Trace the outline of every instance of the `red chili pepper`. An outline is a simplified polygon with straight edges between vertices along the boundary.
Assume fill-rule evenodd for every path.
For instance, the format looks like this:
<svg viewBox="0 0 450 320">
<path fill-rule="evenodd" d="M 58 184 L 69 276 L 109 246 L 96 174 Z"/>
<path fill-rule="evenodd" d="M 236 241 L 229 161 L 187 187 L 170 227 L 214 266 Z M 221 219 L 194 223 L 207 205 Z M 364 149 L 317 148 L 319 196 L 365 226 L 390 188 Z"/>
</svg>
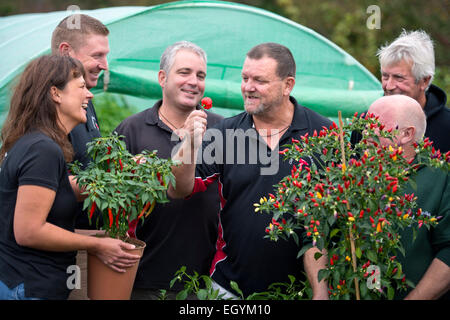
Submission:
<svg viewBox="0 0 450 320">
<path fill-rule="evenodd" d="M 149 202 L 146 203 L 146 204 L 139 215 L 137 219 L 139 220 L 144 214 L 149 207 L 151 203 Z"/>
<path fill-rule="evenodd" d="M 119 163 L 121 171 L 123 171 L 123 165 L 121 159 L 117 160 L 119 161 Z"/>
<path fill-rule="evenodd" d="M 359 216 L 361 218 L 363 218 L 365 210 L 361 210 Z"/>
<path fill-rule="evenodd" d="M 204 109 L 208 109 L 212 108 L 212 103 L 213 105 L 212 99 L 208 97 L 204 97 L 201 101 L 201 105 Z"/>
<path fill-rule="evenodd" d="M 161 177 L 161 173 L 159 172 L 157 172 L 157 178 L 161 185 L 162 186 L 164 186 L 164 182 Z"/>
<path fill-rule="evenodd" d="M 112 209 L 110 208 L 108 208 L 109 222 L 110 220 L 109 227 L 110 228 L 111 228 L 113 223 L 114 219 L 112 212 Z"/>
<path fill-rule="evenodd" d="M 95 211 L 96 210 L 96 206 L 97 206 L 95 202 L 93 202 L 90 210 L 90 214 L 89 217 L 92 218 L 93 214 Z"/>
</svg>

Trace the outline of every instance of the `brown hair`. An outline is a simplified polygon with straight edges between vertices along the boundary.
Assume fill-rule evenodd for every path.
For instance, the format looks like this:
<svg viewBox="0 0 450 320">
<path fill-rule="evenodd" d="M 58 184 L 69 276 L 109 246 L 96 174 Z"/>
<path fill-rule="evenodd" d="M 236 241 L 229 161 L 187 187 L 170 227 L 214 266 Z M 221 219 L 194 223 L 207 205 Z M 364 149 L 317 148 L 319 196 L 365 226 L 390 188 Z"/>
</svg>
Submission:
<svg viewBox="0 0 450 320">
<path fill-rule="evenodd" d="M 74 14 L 63 19 L 58 25 L 53 32 L 51 42 L 51 49 L 53 54 L 57 54 L 61 43 L 67 41 L 74 50 L 78 50 L 84 43 L 85 36 L 91 34 L 107 36 L 109 35 L 109 29 L 101 22 L 94 18 L 84 14 Z"/>
<path fill-rule="evenodd" d="M 2 143 L 0 150 L 0 162 L 4 160 L 5 153 L 9 151 L 18 139 L 29 132 L 37 130 L 45 134 L 55 141 L 61 147 L 66 161 L 69 162 L 73 159 L 73 148 L 63 127 L 58 117 L 56 105 L 51 96 L 51 88 L 54 86 L 62 91 L 70 80 L 84 75 L 84 69 L 81 63 L 77 60 L 68 56 L 48 55 L 39 57 L 28 64 L 21 76 L 12 96 L 9 111 L 1 132 L 0 139 Z"/>
<path fill-rule="evenodd" d="M 258 45 L 252 48 L 247 54 L 247 58 L 258 60 L 264 57 L 268 57 L 274 59 L 277 63 L 277 75 L 282 79 L 289 77 L 295 77 L 296 73 L 296 66 L 294 58 L 290 50 L 286 47 L 280 44 L 269 42 Z"/>
</svg>

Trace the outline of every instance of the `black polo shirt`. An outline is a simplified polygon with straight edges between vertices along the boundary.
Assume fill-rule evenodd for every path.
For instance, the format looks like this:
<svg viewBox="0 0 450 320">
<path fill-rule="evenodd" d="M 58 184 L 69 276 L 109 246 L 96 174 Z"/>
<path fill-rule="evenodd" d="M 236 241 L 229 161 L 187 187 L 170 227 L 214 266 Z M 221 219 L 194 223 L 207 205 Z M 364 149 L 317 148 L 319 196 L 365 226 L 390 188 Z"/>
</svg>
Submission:
<svg viewBox="0 0 450 320">
<path fill-rule="evenodd" d="M 201 274 L 208 274 L 210 265 L 215 252 L 215 243 L 217 239 L 217 232 L 219 205 L 219 200 L 216 183 L 207 193 L 198 194 L 188 200 L 178 199 L 170 199 L 169 203 L 156 205 L 153 211 L 145 221 L 143 225 L 139 224 L 136 231 L 136 236 L 147 243 L 136 277 L 135 288 L 152 289 L 169 289 L 169 283 L 174 277 L 175 272 L 182 266 L 187 266 L 187 272 L 191 274 L 195 271 Z M 161 121 L 157 114 L 162 102 L 160 99 L 153 107 L 131 116 L 123 121 L 116 129 L 119 134 L 124 135 L 127 148 L 133 155 L 146 150 L 158 150 L 158 157 L 167 159 L 171 157 L 172 149 L 181 142 L 177 139 L 171 142 L 172 130 Z M 223 117 L 207 111 L 208 127 L 220 121 Z M 181 289 L 182 285 L 178 282 L 173 289 Z"/>
<path fill-rule="evenodd" d="M 76 198 L 68 178 L 66 163 L 61 149 L 54 141 L 44 134 L 36 131 L 22 136 L 8 152 L 0 167 L 0 280 L 6 284 L 11 289 L 24 282 L 25 296 L 30 298 L 53 299 L 67 299 L 70 292 L 67 286 L 68 275 L 67 270 L 68 266 L 75 264 L 76 251 L 64 252 L 52 252 L 19 245 L 16 241 L 14 234 L 14 218 L 18 187 L 25 185 L 31 185 L 43 187 L 53 190 L 56 194 L 47 217 L 47 222 L 69 231 L 73 231 L 76 211 Z"/>
<path fill-rule="evenodd" d="M 265 291 L 270 284 L 276 282 L 287 282 L 289 273 L 299 279 L 304 278 L 302 261 L 296 258 L 299 248 L 293 240 L 275 242 L 265 238 L 265 230 L 271 221 L 271 215 L 267 214 L 255 213 L 253 204 L 259 202 L 260 198 L 274 192 L 274 186 L 284 177 L 290 174 L 293 162 L 284 160 L 276 148 L 273 152 L 253 127 L 253 118 L 245 112 L 220 122 L 214 128 L 224 136 L 223 149 L 211 147 L 211 142 L 204 141 L 203 146 L 202 163 L 197 165 L 197 175 L 193 192 L 204 191 L 209 182 L 218 179 L 221 202 L 219 236 L 216 247 L 217 251 L 210 271 L 214 280 L 223 287 L 231 291 L 230 280 L 237 282 L 244 295 Z M 296 100 L 291 97 L 291 101 L 295 106 L 292 124 L 279 140 L 279 146 L 290 144 L 293 138 L 298 139 L 307 133 L 313 134 L 314 130 L 320 131 L 323 126 L 329 127 L 332 122 L 328 119 L 309 109 L 297 104 Z M 270 164 L 264 164 L 270 155 L 279 170 L 269 170 L 269 174 L 264 174 L 261 169 L 270 168 Z M 239 146 L 236 136 L 242 135 L 242 132 L 232 135 L 240 129 L 247 133 L 244 143 Z M 216 161 L 211 164 L 210 154 L 217 156 Z M 211 141 L 220 141 L 220 137 L 213 137 Z M 255 162 L 255 151 L 260 155 Z M 215 148 L 215 152 L 209 151 Z M 231 157 L 230 152 L 234 153 Z"/>
</svg>

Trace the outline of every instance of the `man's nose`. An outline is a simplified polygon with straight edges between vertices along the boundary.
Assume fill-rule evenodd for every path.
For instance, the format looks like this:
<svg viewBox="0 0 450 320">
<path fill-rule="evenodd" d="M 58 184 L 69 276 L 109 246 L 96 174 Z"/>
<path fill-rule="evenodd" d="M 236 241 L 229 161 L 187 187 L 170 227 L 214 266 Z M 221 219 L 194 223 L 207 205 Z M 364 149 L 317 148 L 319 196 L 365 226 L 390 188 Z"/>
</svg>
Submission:
<svg viewBox="0 0 450 320">
<path fill-rule="evenodd" d="M 103 70 L 107 70 L 108 68 L 108 62 L 106 57 L 100 59 L 98 65 L 99 69 Z"/>
<path fill-rule="evenodd" d="M 245 92 L 246 91 L 253 91 L 255 90 L 254 83 L 252 80 L 249 79 L 245 81 L 244 80 L 242 86 Z"/>
<path fill-rule="evenodd" d="M 392 90 L 396 88 L 396 81 L 392 78 L 394 77 L 388 77 L 387 79 L 383 81 L 384 83 L 384 88 L 387 90 Z"/>
</svg>

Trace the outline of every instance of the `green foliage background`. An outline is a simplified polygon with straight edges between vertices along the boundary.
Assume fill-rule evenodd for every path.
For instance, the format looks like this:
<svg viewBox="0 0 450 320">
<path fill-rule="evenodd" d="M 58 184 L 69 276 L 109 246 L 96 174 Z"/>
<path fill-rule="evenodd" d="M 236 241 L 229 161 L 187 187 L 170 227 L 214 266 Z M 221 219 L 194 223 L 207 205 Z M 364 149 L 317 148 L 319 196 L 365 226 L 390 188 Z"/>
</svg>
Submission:
<svg viewBox="0 0 450 320">
<path fill-rule="evenodd" d="M 102 136 L 106 136 L 112 133 L 121 121 L 131 115 L 137 112 L 136 108 L 128 104 L 126 100 L 122 96 L 105 93 L 101 97 L 97 98 L 94 96 L 93 102 L 96 110 L 97 116 L 100 122 L 100 129 Z"/>
</svg>

